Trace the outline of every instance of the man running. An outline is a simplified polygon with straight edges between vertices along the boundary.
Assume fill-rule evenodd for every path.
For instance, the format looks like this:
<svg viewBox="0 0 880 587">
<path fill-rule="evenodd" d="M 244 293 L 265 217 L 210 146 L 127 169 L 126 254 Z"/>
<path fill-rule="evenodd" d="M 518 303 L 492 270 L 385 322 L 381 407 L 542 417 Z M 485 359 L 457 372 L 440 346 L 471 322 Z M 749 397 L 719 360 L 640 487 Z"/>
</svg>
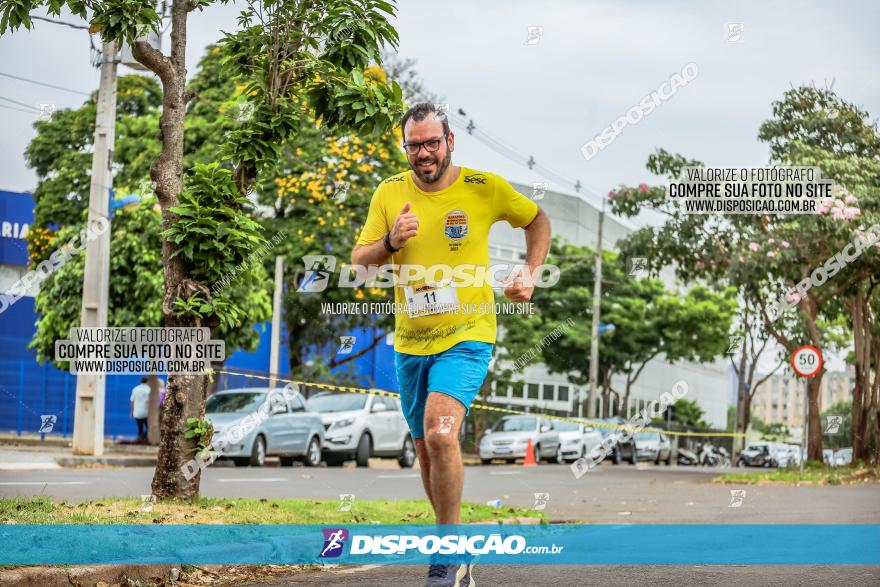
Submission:
<svg viewBox="0 0 880 587">
<path fill-rule="evenodd" d="M 402 119 L 403 144 L 411 170 L 383 180 L 373 196 L 367 218 L 351 256 L 352 264 L 364 266 L 392 263 L 426 269 L 437 265 L 489 267 L 488 239 L 490 226 L 500 220 L 525 229 L 526 263 L 531 272 L 544 263 L 550 244 L 550 223 L 545 213 L 498 175 L 450 164 L 455 141 L 445 114 L 430 103 L 419 103 L 409 109 Z M 459 524 L 463 471 L 459 441 L 459 429 L 486 376 L 496 337 L 493 287 L 487 279 L 470 287 L 455 287 L 452 281 L 426 276 L 395 287 L 395 304 L 407 304 L 408 312 L 395 314 L 395 356 L 401 403 L 418 454 L 422 481 L 438 524 Z M 470 564 L 456 565 L 431 565 L 427 586 L 474 586 Z M 533 283 L 516 275 L 506 281 L 505 296 L 513 302 L 526 302 L 532 297 Z M 458 312 L 457 306 L 481 309 L 475 313 Z"/>
</svg>

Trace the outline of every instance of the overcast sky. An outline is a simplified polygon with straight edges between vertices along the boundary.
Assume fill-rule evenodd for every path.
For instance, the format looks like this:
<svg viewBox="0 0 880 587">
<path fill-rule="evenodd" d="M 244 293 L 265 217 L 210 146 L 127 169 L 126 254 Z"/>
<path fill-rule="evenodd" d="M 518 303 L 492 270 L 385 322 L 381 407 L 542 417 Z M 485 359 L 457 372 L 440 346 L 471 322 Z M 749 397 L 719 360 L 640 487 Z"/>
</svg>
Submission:
<svg viewBox="0 0 880 587">
<path fill-rule="evenodd" d="M 462 1 L 431 3 L 403 0 L 394 23 L 401 37 L 399 54 L 418 60 L 417 68 L 428 89 L 445 97 L 454 111 L 462 107 L 477 126 L 567 178 L 580 179 L 586 190 L 599 195 L 620 183 L 635 184 L 653 179 L 644 166 L 647 156 L 660 146 L 716 166 L 757 166 L 766 163 L 768 149 L 756 139 L 758 127 L 771 114 L 771 104 L 794 84 L 832 84 L 838 94 L 876 116 L 880 115 L 880 80 L 878 74 L 880 5 L 876 2 L 709 2 Z M 37 21 L 35 30 L 0 36 L 0 72 L 88 92 L 98 86 L 97 70 L 91 66 L 87 32 Z M 36 176 L 24 164 L 22 153 L 33 136 L 34 115 L 0 107 L 0 190 L 29 191 L 35 187 Z M 627 126 L 614 142 L 588 161 L 580 153 L 580 147 L 689 62 L 698 64 L 698 77 L 637 124 Z M 455 162 L 500 173 L 510 180 L 525 183 L 548 180 L 499 155 L 459 129 Z M 206 45 L 219 39 L 221 30 L 233 30 L 238 8 L 216 4 L 191 16 L 187 60 L 191 74 Z M 26 104 L 54 103 L 59 108 L 79 106 L 83 96 L 0 77 L 0 96 Z M 536 44 L 526 44 L 528 27 L 544 27 Z M 729 28 L 731 24 L 742 25 L 741 39 L 731 43 Z M 571 192 L 571 188 L 550 180 L 550 189 Z M 2 99 L 1 106 L 21 107 Z"/>
</svg>

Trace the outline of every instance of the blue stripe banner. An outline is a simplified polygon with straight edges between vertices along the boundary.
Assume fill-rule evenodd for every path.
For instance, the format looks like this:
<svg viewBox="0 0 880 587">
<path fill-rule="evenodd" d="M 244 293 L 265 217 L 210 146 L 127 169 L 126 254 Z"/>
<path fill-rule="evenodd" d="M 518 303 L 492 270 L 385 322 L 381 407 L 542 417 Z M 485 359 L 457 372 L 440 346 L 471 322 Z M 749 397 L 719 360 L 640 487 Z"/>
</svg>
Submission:
<svg viewBox="0 0 880 587">
<path fill-rule="evenodd" d="M 469 560 L 487 564 L 639 564 L 763 564 L 880 565 L 880 525 L 868 524 L 842 525 L 755 525 L 751 524 L 709 525 L 355 525 L 344 526 L 284 525 L 28 525 L 0 525 L 0 540 L 4 546 L 0 558 L 1 564 L 417 564 L 435 562 L 451 564 Z"/>
</svg>

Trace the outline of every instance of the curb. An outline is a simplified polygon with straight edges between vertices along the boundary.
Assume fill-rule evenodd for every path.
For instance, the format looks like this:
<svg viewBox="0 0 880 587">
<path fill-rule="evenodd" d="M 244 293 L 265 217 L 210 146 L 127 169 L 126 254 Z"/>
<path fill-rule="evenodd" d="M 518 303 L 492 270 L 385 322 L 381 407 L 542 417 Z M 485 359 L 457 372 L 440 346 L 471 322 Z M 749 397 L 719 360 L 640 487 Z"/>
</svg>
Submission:
<svg viewBox="0 0 880 587">
<path fill-rule="evenodd" d="M 79 467 L 85 465 L 103 465 L 123 467 L 155 467 L 158 459 L 151 457 L 115 457 L 111 456 L 107 457 L 69 456 L 54 457 L 55 462 L 62 467 Z"/>
</svg>

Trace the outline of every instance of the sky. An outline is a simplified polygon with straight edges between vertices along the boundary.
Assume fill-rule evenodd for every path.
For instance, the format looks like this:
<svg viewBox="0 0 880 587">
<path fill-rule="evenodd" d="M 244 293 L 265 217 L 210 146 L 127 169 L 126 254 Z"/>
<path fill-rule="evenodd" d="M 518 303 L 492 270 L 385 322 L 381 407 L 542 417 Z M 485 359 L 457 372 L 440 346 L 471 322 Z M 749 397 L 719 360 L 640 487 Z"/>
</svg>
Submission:
<svg viewBox="0 0 880 587">
<path fill-rule="evenodd" d="M 768 149 L 756 139 L 759 127 L 771 114 L 771 104 L 793 86 L 809 83 L 832 87 L 839 95 L 877 117 L 880 112 L 880 77 L 878 73 L 880 4 L 871 1 L 807 2 L 756 1 L 722 2 L 469 1 L 455 0 L 439 3 L 402 0 L 393 22 L 400 35 L 399 56 L 417 60 L 416 68 L 427 89 L 445 98 L 452 110 L 463 109 L 474 123 L 520 153 L 533 156 L 538 163 L 584 185 L 581 195 L 593 202 L 621 182 L 630 185 L 657 180 L 645 169 L 646 157 L 660 147 L 715 166 L 761 166 L 767 162 Z M 33 30 L 0 36 L 0 72 L 87 92 L 98 86 L 98 70 L 92 67 L 88 32 L 38 21 Z M 24 162 L 23 153 L 32 136 L 36 115 L 0 107 L 0 190 L 33 191 L 37 178 Z M 627 125 L 611 144 L 587 161 L 580 147 L 690 62 L 697 65 L 697 77 L 636 124 Z M 549 189 L 573 194 L 572 187 L 541 176 L 495 152 L 456 127 L 456 163 L 499 173 L 510 181 L 526 183 L 549 181 Z M 206 46 L 236 27 L 237 6 L 215 4 L 191 15 L 187 61 L 191 75 Z M 60 108 L 79 106 L 85 96 L 0 77 L 0 106 L 23 108 L 9 99 L 34 107 L 48 103 Z M 529 27 L 542 27 L 537 42 L 529 42 Z"/>
</svg>

